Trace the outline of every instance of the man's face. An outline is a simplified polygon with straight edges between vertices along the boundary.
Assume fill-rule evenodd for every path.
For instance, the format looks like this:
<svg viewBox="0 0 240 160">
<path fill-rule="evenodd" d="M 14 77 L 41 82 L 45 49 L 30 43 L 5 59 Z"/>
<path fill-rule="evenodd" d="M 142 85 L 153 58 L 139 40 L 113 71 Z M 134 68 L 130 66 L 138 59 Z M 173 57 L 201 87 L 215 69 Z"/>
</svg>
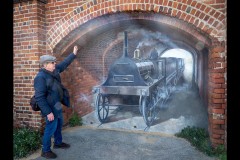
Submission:
<svg viewBox="0 0 240 160">
<path fill-rule="evenodd" d="M 54 71 L 56 63 L 55 61 L 49 61 L 51 62 L 47 62 L 44 64 L 44 68 L 49 71 L 52 72 Z"/>
</svg>

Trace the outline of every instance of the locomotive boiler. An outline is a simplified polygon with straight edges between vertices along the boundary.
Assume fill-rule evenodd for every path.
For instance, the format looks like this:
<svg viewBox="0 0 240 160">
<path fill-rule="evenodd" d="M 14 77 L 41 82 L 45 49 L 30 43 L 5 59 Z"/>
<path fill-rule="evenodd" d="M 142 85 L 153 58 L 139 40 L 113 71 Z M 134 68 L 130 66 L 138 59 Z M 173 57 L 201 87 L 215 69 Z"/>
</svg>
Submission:
<svg viewBox="0 0 240 160">
<path fill-rule="evenodd" d="M 181 77 L 184 69 L 184 63 L 183 59 L 179 58 L 170 57 L 164 58 L 159 57 L 157 51 L 155 50 L 152 51 L 150 56 L 146 59 L 139 57 L 139 52 L 134 53 L 134 57 L 130 58 L 128 55 L 128 45 L 127 32 L 124 32 L 123 55 L 113 63 L 110 68 L 108 74 L 107 79 L 101 85 L 93 87 L 93 91 L 97 94 L 95 101 L 95 106 L 99 121 L 102 123 L 108 122 L 107 121 L 110 106 L 118 106 L 123 105 L 138 106 L 140 111 L 147 126 L 151 126 L 152 123 L 156 117 L 157 112 L 156 111 L 157 107 L 162 105 L 166 102 L 173 90 L 173 88 Z M 115 99 L 121 100 L 116 103 Z M 134 100 L 129 103 L 129 99 Z"/>
</svg>

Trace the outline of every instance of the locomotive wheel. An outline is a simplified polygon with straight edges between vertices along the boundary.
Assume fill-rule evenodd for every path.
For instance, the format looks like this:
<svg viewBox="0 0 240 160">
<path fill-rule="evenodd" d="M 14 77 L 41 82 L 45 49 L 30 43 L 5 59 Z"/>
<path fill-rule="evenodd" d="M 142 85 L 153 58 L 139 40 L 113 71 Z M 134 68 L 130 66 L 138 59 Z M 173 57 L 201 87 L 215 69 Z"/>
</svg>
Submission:
<svg viewBox="0 0 240 160">
<path fill-rule="evenodd" d="M 143 97 L 142 100 L 142 112 L 143 118 L 145 122 L 148 127 L 151 126 L 151 125 L 155 118 L 156 113 L 155 108 L 150 101 L 149 97 Z"/>
<path fill-rule="evenodd" d="M 96 100 L 97 112 L 99 121 L 102 123 L 106 122 L 109 111 L 109 102 L 108 98 L 100 93 L 99 93 Z"/>
<path fill-rule="evenodd" d="M 174 80 L 174 84 L 176 87 L 178 80 L 177 76 Z"/>
</svg>

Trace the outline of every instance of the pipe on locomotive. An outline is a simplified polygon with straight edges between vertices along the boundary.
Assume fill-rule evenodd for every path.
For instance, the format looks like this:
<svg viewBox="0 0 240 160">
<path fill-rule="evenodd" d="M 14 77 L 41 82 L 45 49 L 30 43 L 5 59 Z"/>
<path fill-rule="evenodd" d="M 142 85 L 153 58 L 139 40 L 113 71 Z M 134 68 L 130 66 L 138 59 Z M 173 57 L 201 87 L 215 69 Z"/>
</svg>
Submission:
<svg viewBox="0 0 240 160">
<path fill-rule="evenodd" d="M 127 31 L 124 31 L 124 36 L 123 49 L 123 57 L 128 57 L 128 42 Z"/>
</svg>

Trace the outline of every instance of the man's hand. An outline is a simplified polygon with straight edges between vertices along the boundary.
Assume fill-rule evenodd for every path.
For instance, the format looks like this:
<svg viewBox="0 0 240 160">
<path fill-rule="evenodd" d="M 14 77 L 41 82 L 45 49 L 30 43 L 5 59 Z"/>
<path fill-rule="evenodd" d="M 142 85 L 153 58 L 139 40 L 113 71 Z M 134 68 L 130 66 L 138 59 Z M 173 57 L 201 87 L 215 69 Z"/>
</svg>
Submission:
<svg viewBox="0 0 240 160">
<path fill-rule="evenodd" d="M 73 52 L 75 56 L 76 55 L 78 50 L 78 46 L 74 46 Z"/>
<path fill-rule="evenodd" d="M 54 116 L 52 112 L 51 113 L 47 115 L 47 117 L 49 121 L 53 121 L 54 120 Z"/>
</svg>

